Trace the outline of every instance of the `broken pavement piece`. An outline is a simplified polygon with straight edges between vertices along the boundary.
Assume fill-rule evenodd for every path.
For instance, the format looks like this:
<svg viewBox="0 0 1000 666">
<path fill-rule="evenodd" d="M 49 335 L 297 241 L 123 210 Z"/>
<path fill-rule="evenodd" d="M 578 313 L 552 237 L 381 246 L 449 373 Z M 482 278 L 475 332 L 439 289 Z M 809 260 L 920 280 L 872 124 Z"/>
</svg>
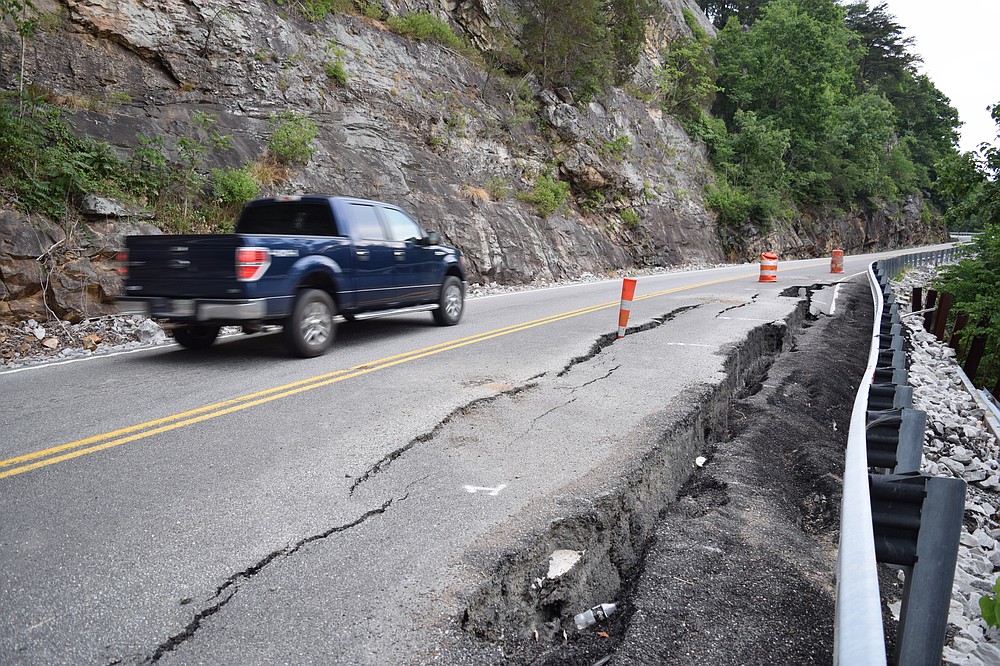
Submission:
<svg viewBox="0 0 1000 666">
<path fill-rule="evenodd" d="M 549 558 L 549 567 L 547 575 L 548 580 L 558 578 L 571 570 L 579 561 L 582 557 L 585 551 L 570 550 L 562 549 L 553 552 Z"/>
</svg>

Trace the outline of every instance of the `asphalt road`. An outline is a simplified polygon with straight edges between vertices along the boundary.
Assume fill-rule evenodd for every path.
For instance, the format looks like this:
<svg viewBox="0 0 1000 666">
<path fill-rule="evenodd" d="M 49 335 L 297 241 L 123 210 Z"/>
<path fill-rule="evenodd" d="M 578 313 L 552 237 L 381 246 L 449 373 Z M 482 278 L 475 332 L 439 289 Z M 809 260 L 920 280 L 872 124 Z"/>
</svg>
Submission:
<svg viewBox="0 0 1000 666">
<path fill-rule="evenodd" d="M 617 327 L 621 281 L 598 282 L 472 299 L 458 327 L 436 328 L 427 314 L 343 324 L 334 351 L 318 359 L 290 360 L 275 335 L 230 337 L 202 354 L 169 347 L 0 373 L 0 517 L 0 663 L 396 663 L 448 660 L 456 627 L 503 557 L 642 463 L 649 443 L 725 379 L 725 356 L 757 327 L 784 320 L 799 300 L 778 295 L 791 287 L 832 282 L 828 259 L 780 263 L 777 284 L 759 283 L 756 265 L 641 277 L 629 325 L 649 327 L 602 348 Z M 698 451 L 681 446 L 666 467 L 667 486 L 683 483 Z M 864 269 L 870 257 L 846 257 L 846 276 Z"/>
</svg>

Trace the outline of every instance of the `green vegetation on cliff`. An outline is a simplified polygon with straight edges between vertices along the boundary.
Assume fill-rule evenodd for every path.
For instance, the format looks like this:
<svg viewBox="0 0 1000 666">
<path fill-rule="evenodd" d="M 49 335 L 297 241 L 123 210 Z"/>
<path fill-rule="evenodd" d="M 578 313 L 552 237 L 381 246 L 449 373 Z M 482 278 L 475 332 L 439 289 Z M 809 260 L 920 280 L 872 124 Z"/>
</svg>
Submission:
<svg viewBox="0 0 1000 666">
<path fill-rule="evenodd" d="M 216 116 L 195 111 L 189 134 L 174 138 L 168 147 L 164 137 L 138 136 L 137 145 L 125 155 L 105 142 L 75 133 L 60 109 L 41 98 L 10 94 L 0 95 L 0 188 L 5 198 L 25 213 L 38 213 L 60 222 L 87 193 L 109 196 L 155 211 L 161 226 L 178 231 L 205 230 L 229 230 L 241 205 L 258 194 L 261 185 L 287 179 L 287 169 L 307 162 L 315 149 L 316 125 L 303 115 L 288 111 L 272 118 L 269 151 L 252 164 L 221 169 L 208 166 L 229 149 L 230 138 L 215 130 Z"/>
<path fill-rule="evenodd" d="M 663 19 L 661 5 L 651 0 L 531 0 L 506 8 L 502 23 L 514 28 L 515 34 L 496 36 L 502 55 L 471 59 L 472 66 L 501 62 L 508 74 L 535 81 L 543 88 L 567 88 L 582 102 L 619 84 L 678 118 L 692 135 L 706 144 L 717 173 L 706 188 L 706 204 L 717 212 L 726 233 L 756 232 L 804 207 L 823 206 L 843 210 L 882 206 L 919 193 L 954 225 L 980 224 L 981 209 L 971 203 L 983 190 L 979 157 L 957 153 L 957 114 L 943 94 L 916 68 L 920 60 L 885 5 L 839 4 L 831 0 L 700 0 L 720 32 L 713 38 L 687 8 L 683 17 L 691 33 L 675 36 L 652 63 L 652 76 L 640 83 L 634 80 L 651 20 Z M 132 155 L 120 155 L 104 144 L 73 137 L 51 104 L 59 103 L 31 87 L 18 99 L 7 100 L 0 115 L 6 156 L 33 149 L 39 157 L 26 163 L 0 156 L 0 184 L 19 207 L 57 217 L 83 190 L 121 196 L 166 212 L 175 229 L 213 223 L 211 206 L 224 201 L 228 207 L 254 187 L 281 180 L 281 171 L 308 161 L 317 132 L 307 117 L 286 114 L 272 130 L 268 152 L 259 162 L 211 171 L 226 147 L 207 125 L 194 123 L 187 138 L 141 138 Z M 468 54 L 472 48 L 457 25 L 425 12 L 391 16 L 371 0 L 273 0 L 276 4 L 315 22 L 346 12 L 413 39 L 433 41 Z M 31 0 L 0 0 L 0 18 L 14 25 L 22 41 L 30 38 L 39 14 Z M 346 52 L 329 42 L 323 67 L 333 86 L 348 86 Z M 615 191 L 569 191 L 586 213 L 602 209 L 594 202 L 615 197 Z M 156 163 L 138 175 L 129 171 L 136 160 Z M 627 150 L 610 156 L 627 160 Z"/>
<path fill-rule="evenodd" d="M 688 126 L 708 144 L 722 180 L 709 192 L 709 202 L 730 226 L 749 222 L 761 227 L 790 206 L 830 205 L 845 209 L 900 201 L 903 196 L 920 192 L 933 203 L 943 201 L 938 189 L 938 166 L 957 154 L 957 113 L 927 78 L 916 71 L 917 57 L 910 52 L 901 28 L 881 5 L 871 9 L 863 2 L 842 7 L 829 0 L 773 0 L 769 2 L 726 3 L 702 2 L 702 6 L 717 19 L 727 19 L 712 46 L 718 65 L 718 93 L 712 111 Z"/>
</svg>

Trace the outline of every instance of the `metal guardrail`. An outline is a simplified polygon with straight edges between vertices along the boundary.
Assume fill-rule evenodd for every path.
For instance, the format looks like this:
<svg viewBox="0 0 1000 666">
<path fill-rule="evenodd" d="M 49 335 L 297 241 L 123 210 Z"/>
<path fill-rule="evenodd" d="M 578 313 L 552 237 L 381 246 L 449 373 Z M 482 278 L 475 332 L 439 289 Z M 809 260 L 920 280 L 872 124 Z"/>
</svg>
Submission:
<svg viewBox="0 0 1000 666">
<path fill-rule="evenodd" d="M 849 430 L 845 462 L 844 485 L 841 510 L 841 527 L 837 569 L 834 638 L 834 664 L 846 666 L 886 666 L 886 653 L 882 621 L 881 599 L 877 575 L 871 506 L 868 482 L 866 420 L 869 392 L 878 360 L 880 324 L 884 305 L 883 295 L 872 263 L 867 271 L 875 309 L 868 364 L 865 373 L 867 380 L 862 382 L 855 399 Z"/>
<path fill-rule="evenodd" d="M 894 565 L 905 573 L 904 595 L 893 664 L 939 664 L 944 640 L 965 497 L 965 482 L 959 479 L 930 477 L 919 472 L 927 414 L 912 409 L 912 389 L 907 384 L 900 315 L 888 280 L 905 268 L 953 261 L 954 251 L 950 249 L 897 256 L 868 265 L 868 273 L 875 311 L 866 376 L 856 395 L 848 437 L 842 502 L 834 635 L 834 664 L 846 666 L 886 665 L 887 659 L 877 567 L 878 562 Z"/>
</svg>

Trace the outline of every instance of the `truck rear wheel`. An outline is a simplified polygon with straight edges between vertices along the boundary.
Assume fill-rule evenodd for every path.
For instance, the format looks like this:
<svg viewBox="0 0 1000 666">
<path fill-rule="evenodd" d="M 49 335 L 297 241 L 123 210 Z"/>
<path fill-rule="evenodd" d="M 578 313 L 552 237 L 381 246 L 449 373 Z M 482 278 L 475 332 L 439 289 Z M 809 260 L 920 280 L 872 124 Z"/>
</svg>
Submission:
<svg viewBox="0 0 1000 666">
<path fill-rule="evenodd" d="M 220 326 L 204 325 L 194 325 L 174 328 L 172 332 L 176 342 L 187 349 L 205 349 L 212 345 L 219 335 L 220 330 Z"/>
<path fill-rule="evenodd" d="M 464 310 L 464 293 L 461 282 L 455 276 L 447 276 L 442 285 L 437 309 L 433 311 L 434 320 L 438 325 L 449 326 L 458 324 Z"/>
<path fill-rule="evenodd" d="M 292 315 L 284 322 L 283 333 L 287 346 L 294 355 L 305 358 L 315 357 L 323 354 L 331 347 L 335 334 L 334 318 L 336 310 L 333 300 L 327 292 L 317 289 L 306 289 L 301 291 L 296 300 Z"/>
</svg>

